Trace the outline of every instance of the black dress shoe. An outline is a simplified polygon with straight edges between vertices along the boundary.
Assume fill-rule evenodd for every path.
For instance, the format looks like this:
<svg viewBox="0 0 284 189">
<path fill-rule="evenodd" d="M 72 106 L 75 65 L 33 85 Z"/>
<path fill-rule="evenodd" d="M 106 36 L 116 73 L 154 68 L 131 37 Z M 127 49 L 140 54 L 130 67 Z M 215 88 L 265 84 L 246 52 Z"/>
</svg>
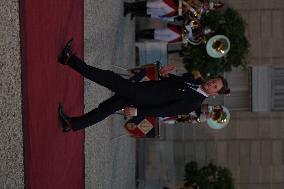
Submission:
<svg viewBox="0 0 284 189">
<path fill-rule="evenodd" d="M 59 107 L 58 112 L 61 123 L 61 127 L 63 132 L 70 132 L 68 131 L 72 130 L 71 125 L 69 119 L 70 119 L 64 112 L 63 107 L 60 103 Z"/>
<path fill-rule="evenodd" d="M 69 40 L 64 47 L 60 53 L 58 57 L 58 60 L 60 63 L 65 65 L 72 54 L 72 48 L 73 42 L 73 38 Z"/>
</svg>

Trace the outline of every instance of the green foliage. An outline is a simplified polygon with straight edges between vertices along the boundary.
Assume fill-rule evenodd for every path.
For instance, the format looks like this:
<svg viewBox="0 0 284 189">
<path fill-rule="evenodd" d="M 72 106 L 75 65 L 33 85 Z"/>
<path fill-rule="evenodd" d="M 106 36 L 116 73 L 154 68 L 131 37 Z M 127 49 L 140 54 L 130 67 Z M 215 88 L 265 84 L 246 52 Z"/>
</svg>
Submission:
<svg viewBox="0 0 284 189">
<path fill-rule="evenodd" d="M 244 20 L 236 10 L 229 8 L 224 11 L 226 12 L 211 11 L 201 17 L 201 23 L 204 27 L 208 27 L 212 30 L 214 30 L 216 34 L 220 35 L 224 35 L 228 37 L 230 41 L 231 46 L 230 50 L 227 55 L 221 58 L 213 58 L 208 55 L 206 51 L 206 45 L 202 44 L 197 46 L 193 46 L 191 45 L 186 48 L 184 48 L 181 54 L 184 58 L 184 64 L 188 71 L 191 71 L 195 69 L 199 70 L 204 77 L 207 77 L 211 75 L 216 75 L 231 71 L 232 67 L 236 67 L 240 66 L 245 68 L 248 62 L 249 49 L 250 45 L 245 35 L 245 30 L 246 24 Z M 206 36 L 208 39 L 213 36 Z"/>
<path fill-rule="evenodd" d="M 231 172 L 226 168 L 214 165 L 213 163 L 209 163 L 208 166 L 204 166 L 200 168 L 198 166 L 197 162 L 190 162 L 186 164 L 185 171 L 185 186 L 199 186 L 199 189 L 235 189 L 234 185 L 234 181 Z"/>
</svg>

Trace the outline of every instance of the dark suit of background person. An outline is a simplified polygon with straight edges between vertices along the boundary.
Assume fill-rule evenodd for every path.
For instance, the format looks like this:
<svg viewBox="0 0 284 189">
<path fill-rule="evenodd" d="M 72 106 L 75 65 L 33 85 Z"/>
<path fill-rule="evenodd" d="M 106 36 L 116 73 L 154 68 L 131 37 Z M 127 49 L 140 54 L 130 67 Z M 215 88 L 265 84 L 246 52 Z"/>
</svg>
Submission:
<svg viewBox="0 0 284 189">
<path fill-rule="evenodd" d="M 108 70 L 102 70 L 88 65 L 79 58 L 73 54 L 71 48 L 72 44 L 67 44 L 59 56 L 59 62 L 60 62 L 69 66 L 78 72 L 83 76 L 109 89 L 115 93 L 113 96 L 101 103 L 98 107 L 87 113 L 76 117 L 70 117 L 63 113 L 63 107 L 60 107 L 59 114 L 63 123 L 63 128 L 66 126 L 73 130 L 77 130 L 82 129 L 97 123 L 103 120 L 111 114 L 128 106 L 132 106 L 137 108 L 137 116 L 155 116 L 159 117 L 179 115 L 191 112 L 194 110 L 199 108 L 202 102 L 207 96 L 198 92 L 191 88 L 192 86 L 197 87 L 202 84 L 200 81 L 184 76 L 181 77 L 177 76 L 173 76 L 155 81 L 133 82 L 120 76 L 120 75 Z M 186 82 L 192 83 L 190 87 Z"/>
</svg>

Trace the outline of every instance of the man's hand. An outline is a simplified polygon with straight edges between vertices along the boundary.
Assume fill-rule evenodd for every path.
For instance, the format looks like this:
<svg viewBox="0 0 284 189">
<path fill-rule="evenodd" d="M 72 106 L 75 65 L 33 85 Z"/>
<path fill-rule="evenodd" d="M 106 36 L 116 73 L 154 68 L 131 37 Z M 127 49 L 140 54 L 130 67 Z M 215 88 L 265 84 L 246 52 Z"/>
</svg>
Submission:
<svg viewBox="0 0 284 189">
<path fill-rule="evenodd" d="M 126 115 L 124 116 L 136 116 L 137 114 L 137 108 L 133 107 L 126 107 L 123 109 L 123 113 Z"/>
<path fill-rule="evenodd" d="M 165 76 L 175 70 L 177 68 L 173 65 L 171 64 L 167 64 L 169 65 L 166 65 L 160 68 L 160 74 L 161 76 Z"/>
</svg>

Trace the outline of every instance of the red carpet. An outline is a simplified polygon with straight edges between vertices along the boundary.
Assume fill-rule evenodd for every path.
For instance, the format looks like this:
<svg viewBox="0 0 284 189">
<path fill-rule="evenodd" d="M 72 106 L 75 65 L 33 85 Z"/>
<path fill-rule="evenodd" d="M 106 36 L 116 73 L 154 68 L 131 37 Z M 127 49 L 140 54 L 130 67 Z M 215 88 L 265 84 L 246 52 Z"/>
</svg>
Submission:
<svg viewBox="0 0 284 189">
<path fill-rule="evenodd" d="M 39 189 L 79 189 L 84 188 L 84 154 L 83 150 L 84 135 L 83 131 L 66 133 L 61 132 L 59 125 L 60 124 L 57 113 L 58 103 L 63 103 L 66 113 L 73 115 L 77 115 L 83 113 L 83 78 L 69 68 L 58 63 L 57 56 L 64 45 L 72 36 L 75 40 L 74 49 L 77 55 L 83 57 L 83 0 L 21 0 L 20 5 L 21 31 L 22 59 L 23 101 L 24 139 L 25 173 L 25 178 L 26 188 Z"/>
</svg>

